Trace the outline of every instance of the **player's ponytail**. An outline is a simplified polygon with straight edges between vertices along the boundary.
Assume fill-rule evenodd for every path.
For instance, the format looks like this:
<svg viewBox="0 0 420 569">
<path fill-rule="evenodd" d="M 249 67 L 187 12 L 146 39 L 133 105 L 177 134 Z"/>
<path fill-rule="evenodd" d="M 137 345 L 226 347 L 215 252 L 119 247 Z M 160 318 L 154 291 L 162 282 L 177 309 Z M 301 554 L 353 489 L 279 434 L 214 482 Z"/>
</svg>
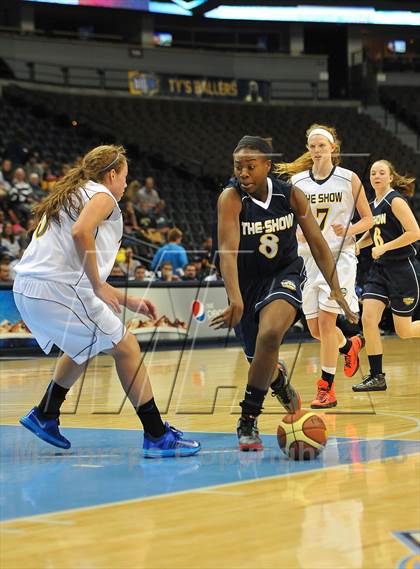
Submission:
<svg viewBox="0 0 420 569">
<path fill-rule="evenodd" d="M 389 168 L 390 173 L 392 177 L 391 186 L 392 188 L 409 197 L 413 196 L 415 188 L 415 182 L 416 178 L 411 176 L 404 176 L 400 174 L 396 171 L 395 167 L 392 163 L 387 160 L 381 160 L 377 161 L 383 163 Z"/>
<path fill-rule="evenodd" d="M 80 212 L 83 206 L 83 201 L 80 194 L 80 189 L 90 180 L 100 183 L 102 182 L 106 173 L 113 169 L 119 172 L 126 161 L 126 154 L 125 150 L 122 146 L 108 145 L 103 145 L 93 149 L 86 154 L 79 165 L 70 169 L 66 175 L 60 180 L 55 185 L 49 196 L 34 208 L 35 218 L 37 224 L 44 216 L 47 226 L 53 221 L 60 223 L 60 211 L 62 210 L 72 218 L 76 219 Z"/>
<path fill-rule="evenodd" d="M 286 176 L 290 180 L 292 176 L 299 173 L 310 169 L 313 165 L 313 161 L 310 152 L 307 151 L 292 162 L 277 163 L 273 165 L 273 173 L 279 176 Z M 332 157 L 332 162 L 335 166 L 340 164 L 340 152 L 341 142 L 338 138 L 336 130 L 332 127 L 315 123 L 306 130 L 306 138 L 308 139 L 311 132 L 316 129 L 320 129 L 328 132 L 332 136 L 336 147 Z"/>
<path fill-rule="evenodd" d="M 273 166 L 273 173 L 278 176 L 286 176 L 289 181 L 292 177 L 292 176 L 298 173 L 308 170 L 312 167 L 313 163 L 311 156 L 309 152 L 304 153 L 292 162 L 276 163 Z"/>
</svg>

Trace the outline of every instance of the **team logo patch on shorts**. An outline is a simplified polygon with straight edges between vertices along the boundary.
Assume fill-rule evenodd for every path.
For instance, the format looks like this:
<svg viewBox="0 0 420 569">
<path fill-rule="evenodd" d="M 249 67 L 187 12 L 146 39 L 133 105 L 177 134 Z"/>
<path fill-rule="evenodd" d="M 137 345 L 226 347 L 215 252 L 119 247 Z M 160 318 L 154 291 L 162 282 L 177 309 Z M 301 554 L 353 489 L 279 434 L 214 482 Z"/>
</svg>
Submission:
<svg viewBox="0 0 420 569">
<path fill-rule="evenodd" d="M 406 306 L 412 305 L 415 300 L 415 298 L 411 297 L 406 297 L 402 299 L 404 300 L 403 301 Z"/>
<path fill-rule="evenodd" d="M 280 283 L 282 287 L 288 289 L 292 291 L 296 291 L 296 284 L 289 280 L 284 280 Z"/>
</svg>

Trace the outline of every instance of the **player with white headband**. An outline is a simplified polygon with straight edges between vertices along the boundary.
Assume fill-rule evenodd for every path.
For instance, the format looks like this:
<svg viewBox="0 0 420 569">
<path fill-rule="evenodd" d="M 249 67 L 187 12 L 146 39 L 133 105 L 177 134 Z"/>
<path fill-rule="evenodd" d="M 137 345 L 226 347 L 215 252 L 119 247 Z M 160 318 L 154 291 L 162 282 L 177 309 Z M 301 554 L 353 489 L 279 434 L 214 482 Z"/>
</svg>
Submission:
<svg viewBox="0 0 420 569">
<path fill-rule="evenodd" d="M 313 123 L 306 132 L 308 151 L 291 163 L 276 164 L 275 171 L 279 175 L 287 175 L 292 183 L 306 194 L 310 207 L 335 258 L 338 278 L 346 299 L 352 311 L 358 312 L 358 301 L 355 291 L 357 260 L 355 253 L 355 235 L 367 231 L 372 225 L 372 216 L 362 183 L 357 175 L 350 170 L 340 167 L 340 143 L 334 128 Z M 311 404 L 311 408 L 329 408 L 337 405 L 334 383 L 338 353 L 344 354 L 344 371 L 346 376 L 351 377 L 357 372 L 359 364 L 358 354 L 363 346 L 363 339 L 358 336 L 347 339 L 336 325 L 337 316 L 343 312 L 335 301 L 330 299 L 330 288 L 315 263 L 307 243 L 301 234 L 299 240 L 299 253 L 305 261 L 307 277 L 303 292 L 303 309 L 311 335 L 321 341 L 321 375 L 317 383 L 317 395 Z M 361 219 L 356 223 L 350 224 L 356 208 Z"/>
</svg>

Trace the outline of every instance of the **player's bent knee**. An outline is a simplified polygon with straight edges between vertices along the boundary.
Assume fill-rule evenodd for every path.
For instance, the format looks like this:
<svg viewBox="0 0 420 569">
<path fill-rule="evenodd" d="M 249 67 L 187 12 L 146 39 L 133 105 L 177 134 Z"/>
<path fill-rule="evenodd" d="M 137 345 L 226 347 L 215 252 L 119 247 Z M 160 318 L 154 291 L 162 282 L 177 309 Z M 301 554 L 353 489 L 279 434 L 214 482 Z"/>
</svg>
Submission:
<svg viewBox="0 0 420 569">
<path fill-rule="evenodd" d="M 382 318 L 375 313 L 364 310 L 362 316 L 362 323 L 363 327 L 378 327 L 381 319 Z"/>
<path fill-rule="evenodd" d="M 136 338 L 131 332 L 127 331 L 123 338 L 120 341 L 109 353 L 115 358 L 121 357 L 128 356 L 139 350 L 139 346 Z"/>
<path fill-rule="evenodd" d="M 410 327 L 402 326 L 404 327 L 399 326 L 395 326 L 395 330 L 397 334 L 400 339 L 408 339 L 412 337 Z"/>
<path fill-rule="evenodd" d="M 309 331 L 311 335 L 314 339 L 316 339 L 320 340 L 320 332 L 318 323 L 316 319 L 307 319 L 307 323 Z"/>
<path fill-rule="evenodd" d="M 333 312 L 329 312 L 322 309 L 319 314 L 318 321 L 318 325 L 319 331 L 321 336 L 327 334 L 332 333 L 332 332 L 336 333 L 336 328 L 337 314 Z"/>
<path fill-rule="evenodd" d="M 267 329 L 260 331 L 258 337 L 259 341 L 266 349 L 270 350 L 274 350 L 278 349 L 283 338 L 285 332 L 284 330 Z"/>
<path fill-rule="evenodd" d="M 319 329 L 313 330 L 309 329 L 311 336 L 315 339 L 319 340 L 321 339 L 321 335 L 320 334 Z"/>
</svg>

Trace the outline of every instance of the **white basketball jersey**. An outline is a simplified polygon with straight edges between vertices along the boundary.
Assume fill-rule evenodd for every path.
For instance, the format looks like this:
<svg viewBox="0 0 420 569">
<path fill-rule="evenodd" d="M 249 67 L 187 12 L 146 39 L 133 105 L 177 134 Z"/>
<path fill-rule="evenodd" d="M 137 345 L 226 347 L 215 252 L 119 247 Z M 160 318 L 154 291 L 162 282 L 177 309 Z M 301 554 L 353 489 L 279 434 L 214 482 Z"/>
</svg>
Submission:
<svg viewBox="0 0 420 569">
<path fill-rule="evenodd" d="M 42 218 L 34 233 L 31 241 L 22 258 L 15 268 L 17 275 L 36 279 L 40 279 L 87 287 L 91 286 L 90 282 L 85 273 L 71 234 L 72 228 L 76 220 L 69 217 L 65 212 L 60 211 L 60 225 L 53 220 L 44 232 L 45 222 Z M 109 276 L 119 249 L 123 230 L 123 222 L 121 213 L 118 203 L 106 187 L 90 180 L 85 186 L 80 189 L 80 194 L 84 205 L 98 193 L 106 193 L 114 200 L 115 206 L 110 216 L 97 227 L 95 238 L 95 243 L 100 280 L 104 282 Z"/>
<path fill-rule="evenodd" d="M 352 171 L 335 165 L 329 177 L 323 180 L 315 180 L 310 169 L 295 175 L 291 179 L 293 184 L 304 192 L 307 198 L 313 214 L 319 224 L 324 237 L 332 252 L 345 251 L 355 251 L 355 238 L 351 236 L 344 239 L 333 232 L 332 224 L 340 224 L 347 228 L 353 217 L 355 204 L 352 192 Z M 308 244 L 299 242 L 299 253 L 304 257 L 311 253 Z"/>
</svg>

